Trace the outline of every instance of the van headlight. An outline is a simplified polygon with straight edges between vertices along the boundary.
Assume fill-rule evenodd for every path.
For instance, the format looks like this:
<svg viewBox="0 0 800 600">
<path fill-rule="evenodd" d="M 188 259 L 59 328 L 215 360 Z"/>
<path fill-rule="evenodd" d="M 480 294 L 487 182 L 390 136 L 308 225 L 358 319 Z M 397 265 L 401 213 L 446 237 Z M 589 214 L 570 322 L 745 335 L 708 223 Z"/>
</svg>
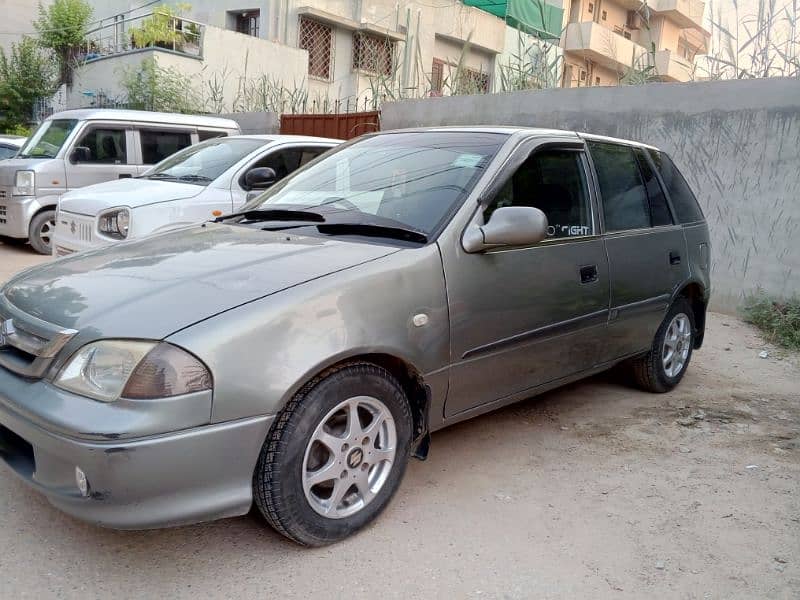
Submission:
<svg viewBox="0 0 800 600">
<path fill-rule="evenodd" d="M 98 231 L 105 236 L 120 240 L 127 238 L 129 232 L 130 222 L 130 211 L 126 208 L 115 208 L 100 214 L 98 221 Z"/>
<path fill-rule="evenodd" d="M 14 188 L 12 192 L 12 195 L 26 196 L 35 195 L 35 172 L 28 170 L 19 170 L 21 171 L 16 171 L 15 178 Z"/>
<path fill-rule="evenodd" d="M 212 379 L 207 367 L 197 358 L 183 349 L 168 343 L 136 340 L 103 340 L 88 344 L 76 352 L 56 376 L 54 384 L 63 389 L 104 402 L 112 402 L 120 398 L 133 399 L 151 399 L 164 398 L 211 389 Z"/>
</svg>

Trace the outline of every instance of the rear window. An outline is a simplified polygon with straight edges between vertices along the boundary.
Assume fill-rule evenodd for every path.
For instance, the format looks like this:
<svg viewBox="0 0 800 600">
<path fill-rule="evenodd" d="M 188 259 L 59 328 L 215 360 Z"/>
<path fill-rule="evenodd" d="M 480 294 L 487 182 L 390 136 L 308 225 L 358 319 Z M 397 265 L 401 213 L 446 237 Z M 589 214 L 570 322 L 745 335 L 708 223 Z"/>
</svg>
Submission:
<svg viewBox="0 0 800 600">
<path fill-rule="evenodd" d="M 650 150 L 650 155 L 660 174 L 675 211 L 678 221 L 682 223 L 693 223 L 704 219 L 702 211 L 690 187 L 669 156 L 662 152 Z"/>
<path fill-rule="evenodd" d="M 637 162 L 631 148 L 627 146 L 609 143 L 591 142 L 588 145 L 595 166 L 602 203 L 606 231 L 611 232 L 651 227 L 651 222 L 649 201 Z"/>
</svg>

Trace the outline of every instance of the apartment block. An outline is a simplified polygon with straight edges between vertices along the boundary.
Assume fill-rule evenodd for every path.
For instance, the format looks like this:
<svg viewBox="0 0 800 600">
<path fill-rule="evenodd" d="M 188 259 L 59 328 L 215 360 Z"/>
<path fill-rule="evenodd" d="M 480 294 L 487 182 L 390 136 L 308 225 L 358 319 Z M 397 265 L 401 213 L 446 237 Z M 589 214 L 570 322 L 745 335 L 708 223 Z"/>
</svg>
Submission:
<svg viewBox="0 0 800 600">
<path fill-rule="evenodd" d="M 564 53 L 563 87 L 603 85 L 616 85 L 626 77 L 637 76 L 649 79 L 684 82 L 693 79 L 695 57 L 706 53 L 710 34 L 703 28 L 704 2 L 700 0 L 653 0 L 647 3 L 636 0 L 565 0 L 569 2 L 565 28 L 561 43 Z"/>
</svg>

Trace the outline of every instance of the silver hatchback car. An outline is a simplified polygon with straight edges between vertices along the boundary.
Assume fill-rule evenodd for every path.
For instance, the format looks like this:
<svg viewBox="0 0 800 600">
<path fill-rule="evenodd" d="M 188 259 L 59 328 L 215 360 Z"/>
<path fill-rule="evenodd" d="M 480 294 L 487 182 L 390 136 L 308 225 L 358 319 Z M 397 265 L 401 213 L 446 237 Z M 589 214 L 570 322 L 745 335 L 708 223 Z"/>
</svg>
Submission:
<svg viewBox="0 0 800 600">
<path fill-rule="evenodd" d="M 0 456 L 15 472 L 68 514 L 116 529 L 161 527 L 245 514 L 254 503 L 273 528 L 302 545 L 320 545 L 340 540 L 374 520 L 397 490 L 410 456 L 424 458 L 435 430 L 624 362 L 640 387 L 664 393 L 679 383 L 702 340 L 710 288 L 708 229 L 694 195 L 668 156 L 644 144 L 561 131 L 501 128 L 456 128 L 386 132 L 345 144 L 281 182 L 237 212 L 205 224 L 67 257 L 26 271 L 8 282 L 0 292 Z"/>
</svg>

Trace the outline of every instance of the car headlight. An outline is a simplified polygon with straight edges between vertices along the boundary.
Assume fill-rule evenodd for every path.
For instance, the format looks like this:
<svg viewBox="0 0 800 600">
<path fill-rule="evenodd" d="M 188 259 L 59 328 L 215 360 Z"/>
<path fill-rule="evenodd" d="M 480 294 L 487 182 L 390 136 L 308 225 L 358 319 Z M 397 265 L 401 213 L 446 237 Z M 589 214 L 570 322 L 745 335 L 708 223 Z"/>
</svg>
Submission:
<svg viewBox="0 0 800 600">
<path fill-rule="evenodd" d="M 12 195 L 35 195 L 35 172 L 28 170 L 16 171 L 14 187 Z"/>
<path fill-rule="evenodd" d="M 212 388 L 212 378 L 206 366 L 197 358 L 179 347 L 163 342 L 128 340 L 103 340 L 88 344 L 75 353 L 57 375 L 54 384 L 63 389 L 104 402 L 112 402 L 120 398 L 133 399 L 148 399 L 165 398 Z"/>
<path fill-rule="evenodd" d="M 127 238 L 129 232 L 130 222 L 130 211 L 126 208 L 114 208 L 99 215 L 98 224 L 98 231 L 105 236 L 120 240 Z"/>
</svg>

